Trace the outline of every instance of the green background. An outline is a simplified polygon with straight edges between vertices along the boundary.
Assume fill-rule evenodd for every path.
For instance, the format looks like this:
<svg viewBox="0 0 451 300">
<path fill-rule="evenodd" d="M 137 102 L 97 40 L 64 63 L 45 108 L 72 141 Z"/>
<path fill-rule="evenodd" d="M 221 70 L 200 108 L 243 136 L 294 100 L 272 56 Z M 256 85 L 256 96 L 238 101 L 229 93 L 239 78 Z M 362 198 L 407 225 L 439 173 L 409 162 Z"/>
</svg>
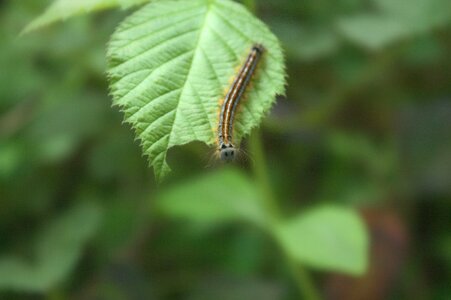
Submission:
<svg viewBox="0 0 451 300">
<path fill-rule="evenodd" d="M 298 299 L 299 295 L 276 245 L 263 233 L 246 223 L 233 223 L 227 226 L 204 225 L 166 217 L 162 211 L 153 208 L 160 192 L 212 171 L 207 167 L 212 149 L 198 142 L 170 150 L 168 158 L 173 171 L 165 184 L 158 187 L 130 128 L 122 123 L 123 116 L 111 105 L 106 78 L 106 44 L 115 27 L 131 11 L 108 11 L 80 17 L 19 37 L 23 28 L 46 8 L 50 1 L 26 1 L 2 0 L 0 9 L 0 299 Z M 321 294 L 330 299 L 437 299 L 448 299 L 451 294 L 451 105 L 451 12 L 448 1 L 416 1 L 364 0 L 319 1 L 315 0 L 256 1 L 256 13 L 280 39 L 286 52 L 288 77 L 287 96 L 281 97 L 261 126 L 270 179 L 283 211 L 288 215 L 307 208 L 330 203 L 356 207 L 366 221 L 371 237 L 370 271 L 359 279 L 312 269 L 312 275 Z M 249 174 L 253 157 L 249 152 L 249 158 L 236 167 Z M 201 214 L 203 208 L 192 205 L 190 209 Z M 217 188 L 226 194 L 228 189 Z"/>
</svg>

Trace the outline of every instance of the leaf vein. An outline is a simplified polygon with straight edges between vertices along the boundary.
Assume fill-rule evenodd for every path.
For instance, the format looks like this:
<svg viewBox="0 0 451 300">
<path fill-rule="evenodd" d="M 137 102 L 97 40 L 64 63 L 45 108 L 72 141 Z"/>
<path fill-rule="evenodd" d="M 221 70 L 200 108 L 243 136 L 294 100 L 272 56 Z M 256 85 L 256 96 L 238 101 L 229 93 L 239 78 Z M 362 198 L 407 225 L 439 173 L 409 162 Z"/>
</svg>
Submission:
<svg viewBox="0 0 451 300">
<path fill-rule="evenodd" d="M 193 51 L 191 50 L 184 52 L 174 57 L 173 57 L 159 66 L 155 69 L 150 72 L 149 75 L 144 78 L 141 82 L 131 89 L 124 95 L 120 98 L 123 99 L 125 98 L 147 81 L 155 72 L 156 71 L 160 69 L 166 65 L 174 61 L 175 60 L 184 56 L 191 53 Z"/>
<path fill-rule="evenodd" d="M 179 25 L 184 22 L 190 21 L 198 17 L 202 13 L 195 15 L 194 15 L 188 18 L 185 18 L 176 22 L 171 23 L 167 26 L 162 27 L 157 30 L 153 31 L 149 34 L 145 34 L 139 37 L 137 37 L 133 39 L 125 40 L 126 39 L 120 40 L 125 44 L 115 48 L 115 52 L 123 50 L 125 48 L 129 47 L 135 43 L 142 40 L 147 39 L 154 38 L 156 34 L 157 36 L 162 35 L 164 31 L 168 30 L 173 30 L 174 26 Z"/>
<path fill-rule="evenodd" d="M 129 64 L 135 60 L 141 58 L 141 56 L 148 54 L 151 51 L 156 49 L 154 48 L 164 48 L 166 47 L 168 43 L 183 37 L 198 30 L 198 28 L 194 28 L 196 29 L 191 29 L 185 32 L 176 35 L 168 39 L 163 40 L 160 42 L 147 49 L 146 50 L 136 54 L 136 55 L 129 59 L 125 60 L 119 64 L 111 68 L 112 73 L 113 72 L 125 64 Z"/>
<path fill-rule="evenodd" d="M 140 26 L 145 25 L 153 21 L 156 21 L 161 19 L 166 18 L 170 16 L 177 16 L 175 15 L 182 13 L 180 12 L 185 12 L 192 9 L 192 10 L 197 9 L 202 6 L 198 5 L 197 6 L 193 6 L 192 8 L 183 10 L 177 9 L 174 11 L 170 13 L 163 14 L 159 14 L 157 18 L 151 18 L 151 16 L 147 16 L 147 20 L 144 21 L 139 23 L 131 24 L 126 24 L 132 26 L 128 28 L 121 28 L 121 33 L 124 33 L 129 31 L 135 29 Z"/>
<path fill-rule="evenodd" d="M 209 2 L 208 5 L 204 20 L 202 25 L 200 28 L 197 40 L 195 44 L 196 46 L 192 60 L 191 60 L 188 72 L 186 76 L 185 83 L 184 81 L 182 91 L 181 93 L 179 98 L 178 99 L 178 103 L 179 101 L 182 96 L 189 78 L 191 76 L 189 76 L 192 71 L 193 63 L 196 57 L 196 55 L 200 46 L 200 42 L 202 38 L 202 34 L 205 30 L 207 22 L 211 12 L 211 7 Z M 170 133 L 171 132 L 172 133 L 173 127 L 176 122 L 178 109 L 177 109 L 175 114 L 174 119 Z M 171 141 L 172 135 L 173 134 L 170 134 L 169 143 L 169 145 L 171 145 Z"/>
</svg>

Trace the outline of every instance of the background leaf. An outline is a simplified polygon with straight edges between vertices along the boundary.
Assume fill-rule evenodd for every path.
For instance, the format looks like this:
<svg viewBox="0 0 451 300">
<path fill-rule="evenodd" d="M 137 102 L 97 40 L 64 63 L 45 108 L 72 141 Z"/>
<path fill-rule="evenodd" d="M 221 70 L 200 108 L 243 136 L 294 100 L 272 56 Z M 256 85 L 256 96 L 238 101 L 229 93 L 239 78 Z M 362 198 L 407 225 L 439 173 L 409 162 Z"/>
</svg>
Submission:
<svg viewBox="0 0 451 300">
<path fill-rule="evenodd" d="M 197 222 L 210 224 L 221 223 L 237 220 L 245 220 L 260 225 L 265 224 L 266 214 L 258 200 L 258 194 L 252 182 L 245 176 L 236 170 L 230 169 L 225 169 L 181 184 L 162 193 L 157 201 L 156 208 L 162 214 L 175 218 L 185 219 Z"/>
<path fill-rule="evenodd" d="M 290 56 L 301 61 L 313 61 L 321 59 L 335 53 L 339 48 L 340 45 L 338 35 L 325 26 L 321 27 L 310 26 L 306 26 L 290 20 L 276 20 L 269 24 L 271 28 L 280 39 L 288 56 Z M 299 37 L 294 41 L 293 36 Z"/>
<path fill-rule="evenodd" d="M 241 105 L 241 110 L 235 121 L 235 138 L 237 142 L 253 128 L 259 124 L 264 114 L 275 101 L 275 96 L 284 92 L 284 71 L 283 56 L 278 40 L 263 23 L 256 19 L 242 6 L 230 1 L 218 1 L 197 0 L 193 1 L 173 1 L 152 3 L 138 11 L 122 23 L 111 39 L 108 53 L 110 83 L 115 105 L 119 105 L 125 113 L 126 121 L 132 125 L 141 141 L 144 151 L 148 156 L 159 180 L 170 170 L 165 160 L 169 148 L 197 140 L 210 144 L 214 144 L 219 102 L 234 75 L 254 43 L 262 43 L 267 50 L 258 69 L 247 98 Z"/>
<path fill-rule="evenodd" d="M 78 260 L 86 243 L 92 236 L 97 228 L 100 218 L 100 212 L 98 207 L 91 204 L 84 204 L 73 208 L 65 215 L 48 226 L 37 238 L 33 253 L 33 260 L 29 261 L 15 256 L 5 256 L 0 259 L 0 289 L 21 290 L 36 292 L 41 291 L 45 291 L 53 287 L 58 283 L 65 279 Z"/>
<path fill-rule="evenodd" d="M 393 42 L 404 38 L 410 34 L 412 28 L 408 27 L 407 28 L 405 23 L 398 19 L 385 16 L 373 15 L 357 15 L 359 16 L 348 17 L 341 20 L 338 24 L 340 31 L 349 39 L 357 43 L 374 50 L 379 49 Z"/>
<path fill-rule="evenodd" d="M 35 19 L 24 29 L 23 33 L 30 32 L 58 21 L 64 20 L 74 16 L 115 7 L 127 8 L 131 6 L 150 1 L 148 0 L 55 0 L 55 2 L 41 15 Z"/>
<path fill-rule="evenodd" d="M 371 14 L 360 14 L 353 16 L 341 18 L 338 23 L 338 27 L 342 34 L 351 40 L 361 45 L 374 50 L 380 49 L 392 43 L 414 35 L 421 34 L 427 31 L 451 23 L 451 2 L 444 0 L 401 0 L 397 1 L 387 0 L 372 0 L 379 11 Z"/>
<path fill-rule="evenodd" d="M 287 252 L 300 262 L 318 268 L 339 271 L 352 274 L 360 274 L 365 271 L 367 263 L 368 238 L 363 224 L 358 215 L 352 210 L 344 208 L 329 206 L 325 206 L 308 211 L 281 225 L 277 233 L 283 246 L 284 246 Z"/>
</svg>

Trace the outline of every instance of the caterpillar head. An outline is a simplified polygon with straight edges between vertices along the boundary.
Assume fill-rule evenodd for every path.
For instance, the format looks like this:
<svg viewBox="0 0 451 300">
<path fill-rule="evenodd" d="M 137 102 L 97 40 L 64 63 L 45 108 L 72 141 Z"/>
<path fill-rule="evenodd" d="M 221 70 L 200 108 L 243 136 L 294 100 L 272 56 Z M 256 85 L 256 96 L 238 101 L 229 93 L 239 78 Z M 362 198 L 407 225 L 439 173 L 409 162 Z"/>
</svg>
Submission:
<svg viewBox="0 0 451 300">
<path fill-rule="evenodd" d="M 221 144 L 219 148 L 219 155 L 221 160 L 225 162 L 231 162 L 235 160 L 236 154 L 236 149 L 233 144 L 229 143 L 228 144 L 222 143 Z"/>
</svg>

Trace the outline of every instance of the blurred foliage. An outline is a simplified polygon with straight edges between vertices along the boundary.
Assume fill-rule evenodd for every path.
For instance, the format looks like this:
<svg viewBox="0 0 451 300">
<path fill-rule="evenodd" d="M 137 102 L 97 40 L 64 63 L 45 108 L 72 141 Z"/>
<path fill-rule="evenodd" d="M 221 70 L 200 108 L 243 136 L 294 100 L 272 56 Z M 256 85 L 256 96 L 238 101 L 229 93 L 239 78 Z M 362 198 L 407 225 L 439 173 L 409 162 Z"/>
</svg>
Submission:
<svg viewBox="0 0 451 300">
<path fill-rule="evenodd" d="M 375 12 L 356 14 L 355 16 L 340 18 L 338 25 L 339 30 L 347 37 L 357 43 L 367 47 L 377 49 L 406 38 L 424 33 L 451 23 L 451 3 L 446 0 L 400 0 L 396 1 L 388 0 L 374 0 L 374 7 Z"/>
<path fill-rule="evenodd" d="M 287 253 L 299 262 L 323 269 L 360 274 L 365 270 L 367 259 L 367 236 L 360 219 L 353 210 L 330 206 L 326 207 L 320 207 L 294 217 L 292 220 L 284 220 L 280 224 L 271 222 L 271 216 L 262 206 L 256 186 L 247 178 L 239 173 L 226 170 L 184 184 L 173 188 L 158 197 L 156 211 L 173 218 L 178 218 L 195 223 L 198 231 L 212 230 L 216 225 L 235 220 L 240 220 L 256 225 L 271 235 L 275 236 Z M 187 200 L 187 195 L 194 195 L 191 199 Z"/>
<path fill-rule="evenodd" d="M 10 289 L 20 291 L 44 292 L 57 284 L 68 275 L 78 260 L 82 251 L 84 244 L 93 236 L 94 230 L 98 227 L 99 219 L 99 210 L 91 204 L 71 209 L 67 214 L 48 226 L 48 228 L 36 237 L 34 253 L 32 255 L 31 262 L 27 262 L 12 255 L 11 257 L 5 256 L 0 260 L 0 289 Z"/>
<path fill-rule="evenodd" d="M 209 149 L 197 142 L 169 152 L 168 159 L 176 170 L 168 183 L 158 189 L 130 129 L 121 124 L 122 117 L 110 104 L 105 76 L 105 46 L 115 27 L 128 13 L 121 11 L 111 11 L 84 16 L 19 37 L 23 28 L 44 11 L 51 1 L 25 1 L 1 0 L 0 5 L 0 166 L 0 299 L 35 299 L 43 296 L 52 299 L 204 299 L 297 299 L 298 295 L 277 247 L 267 235 L 245 222 L 219 226 L 211 214 L 227 220 L 241 218 L 232 207 L 245 207 L 257 221 L 263 217 L 252 208 L 254 182 L 246 182 L 247 176 L 233 170 L 211 174 L 203 167 L 208 164 Z M 262 126 L 271 180 L 284 214 L 291 217 L 296 227 L 298 211 L 306 208 L 304 216 L 321 208 L 340 205 L 371 209 L 382 207 L 394 213 L 407 230 L 395 232 L 410 242 L 407 253 L 401 252 L 397 272 L 386 280 L 390 298 L 448 299 L 451 292 L 450 234 L 451 222 L 451 88 L 451 41 L 449 0 L 426 1 L 354 0 L 327 1 L 259 0 L 256 4 L 258 14 L 282 41 L 287 55 L 289 75 L 287 97 L 281 98 Z M 226 198 L 217 203 L 204 204 L 214 191 L 221 195 L 250 194 L 244 200 L 236 196 L 225 208 Z M 321 292 L 330 280 L 323 272 L 313 272 Z M 240 184 L 235 190 L 217 183 Z M 204 179 L 206 175 L 210 182 L 206 188 L 199 187 Z M 379 238 L 396 236 L 374 231 Z M 391 238 L 381 244 L 396 244 L 398 240 Z M 245 173 L 253 158 L 241 166 Z M 10 265 L 23 273 L 14 276 Z M 369 276 L 364 283 L 378 281 Z M 171 215 L 177 222 L 163 218 Z"/>
<path fill-rule="evenodd" d="M 23 33 L 27 33 L 38 29 L 61 20 L 65 20 L 71 17 L 105 9 L 117 7 L 124 8 L 128 8 L 134 5 L 140 4 L 149 1 L 147 0 L 79 0 L 75 1 L 67 0 L 58 0 L 51 4 L 44 13 L 34 20 L 24 29 Z"/>
<path fill-rule="evenodd" d="M 162 214 L 182 219 L 187 219 L 194 222 L 208 225 L 207 228 L 212 228 L 215 223 L 223 223 L 235 220 L 241 220 L 250 222 L 258 226 L 265 226 L 269 217 L 259 203 L 258 192 L 248 178 L 242 174 L 238 172 L 230 170 L 226 170 L 222 172 L 217 172 L 205 176 L 168 189 L 166 192 L 160 195 L 155 209 Z M 196 195 L 196 197 L 188 200 L 186 198 L 187 195 Z"/>
<path fill-rule="evenodd" d="M 367 260 L 367 234 L 362 225 L 360 219 L 353 210 L 329 206 L 324 206 L 305 212 L 291 220 L 282 223 L 276 232 L 280 237 L 282 244 L 293 257 L 308 265 L 318 267 L 327 270 L 335 270 L 344 272 L 348 272 L 355 275 L 360 275 L 366 270 Z"/>
</svg>

